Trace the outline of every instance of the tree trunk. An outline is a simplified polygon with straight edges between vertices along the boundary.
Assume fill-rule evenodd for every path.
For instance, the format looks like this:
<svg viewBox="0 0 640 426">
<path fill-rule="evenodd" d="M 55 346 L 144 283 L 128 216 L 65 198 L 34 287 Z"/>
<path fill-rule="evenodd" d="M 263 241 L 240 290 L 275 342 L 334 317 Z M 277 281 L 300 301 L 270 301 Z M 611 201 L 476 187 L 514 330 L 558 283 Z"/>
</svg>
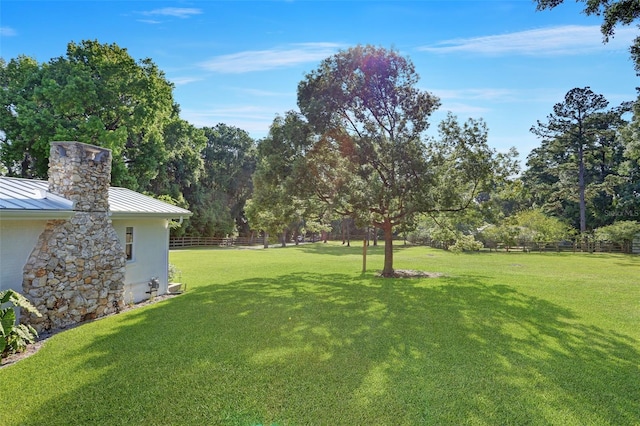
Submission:
<svg viewBox="0 0 640 426">
<path fill-rule="evenodd" d="M 266 232 L 264 232 L 264 235 L 263 246 L 265 249 L 268 248 L 269 244 L 269 234 Z"/>
<path fill-rule="evenodd" d="M 585 180 L 584 151 L 581 143 L 578 150 L 579 158 L 579 174 L 578 178 L 579 182 L 579 203 L 580 225 L 580 232 L 583 233 L 586 231 L 586 213 L 585 190 Z"/>
<path fill-rule="evenodd" d="M 382 276 L 387 277 L 392 277 L 394 273 L 393 264 L 393 239 L 392 226 L 389 220 L 385 219 L 382 227 L 384 234 L 385 247 L 384 252 L 384 267 L 382 272 Z"/>
<path fill-rule="evenodd" d="M 363 261 L 362 272 L 363 274 L 366 273 L 366 267 L 367 249 L 367 242 L 366 235 L 363 239 Z"/>
<path fill-rule="evenodd" d="M 285 229 L 282 233 L 281 241 L 281 245 L 282 247 L 286 247 L 286 242 L 287 232 Z"/>
</svg>

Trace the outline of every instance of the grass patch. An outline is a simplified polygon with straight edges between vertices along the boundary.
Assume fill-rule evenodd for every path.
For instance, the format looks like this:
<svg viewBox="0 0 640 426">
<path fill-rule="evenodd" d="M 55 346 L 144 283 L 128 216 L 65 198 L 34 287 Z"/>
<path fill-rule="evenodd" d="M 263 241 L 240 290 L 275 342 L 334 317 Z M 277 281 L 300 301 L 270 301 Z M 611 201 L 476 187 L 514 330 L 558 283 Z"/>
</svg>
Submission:
<svg viewBox="0 0 640 426">
<path fill-rule="evenodd" d="M 420 247 L 398 247 L 395 253 L 396 268 L 445 273 L 442 278 L 378 279 L 374 268 L 382 265 L 382 246 L 370 249 L 370 272 L 361 275 L 361 248 L 315 244 L 283 249 L 253 250 L 184 250 L 171 252 L 171 262 L 181 270 L 189 291 L 178 297 L 98 321 L 53 336 L 38 353 L 0 371 L 0 425 L 91 424 L 194 424 L 262 425 L 343 424 L 409 425 L 426 424 L 637 425 L 640 418 L 640 288 L 638 280 L 639 257 L 617 255 L 482 253 L 458 255 Z"/>
</svg>

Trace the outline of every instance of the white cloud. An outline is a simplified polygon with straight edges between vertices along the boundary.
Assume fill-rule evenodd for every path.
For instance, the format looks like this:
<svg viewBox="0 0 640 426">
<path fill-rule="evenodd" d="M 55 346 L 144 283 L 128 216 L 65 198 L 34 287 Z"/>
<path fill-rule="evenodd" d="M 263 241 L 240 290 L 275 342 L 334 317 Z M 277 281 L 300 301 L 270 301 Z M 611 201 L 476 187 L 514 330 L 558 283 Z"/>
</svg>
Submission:
<svg viewBox="0 0 640 426">
<path fill-rule="evenodd" d="M 472 88 L 468 89 L 435 89 L 431 92 L 442 100 L 455 99 L 477 100 L 498 101 L 512 101 L 518 99 L 519 97 L 518 91 L 510 89 L 490 88 Z"/>
<path fill-rule="evenodd" d="M 434 89 L 430 91 L 440 98 L 443 103 L 460 100 L 467 101 L 479 101 L 497 103 L 540 103 L 553 104 L 562 100 L 566 92 L 562 89 L 552 88 L 543 88 L 537 87 L 532 89 L 526 88 L 511 89 L 507 88 L 474 88 L 452 89 Z"/>
<path fill-rule="evenodd" d="M 188 18 L 194 15 L 198 15 L 203 13 L 201 9 L 193 8 L 185 8 L 165 7 L 167 8 L 155 9 L 150 11 L 140 12 L 144 15 L 151 16 L 161 15 L 162 16 L 171 16 L 181 18 Z"/>
<path fill-rule="evenodd" d="M 246 131 L 254 138 L 261 138 L 266 136 L 276 114 L 270 109 L 257 106 L 237 106 L 233 107 L 218 108 L 195 110 L 187 109 L 181 111 L 181 117 L 197 127 L 212 127 L 220 123 L 224 123 L 228 125 L 237 127 Z"/>
<path fill-rule="evenodd" d="M 569 25 L 547 28 L 523 31 L 508 34 L 446 40 L 433 45 L 419 47 L 417 50 L 438 53 L 465 52 L 489 55 L 518 54 L 535 56 L 554 55 L 569 55 L 582 54 L 605 49 L 627 49 L 636 35 L 636 28 L 618 28 L 615 35 L 607 44 L 603 44 L 603 37 L 598 26 L 585 26 Z"/>
<path fill-rule="evenodd" d="M 168 79 L 177 86 L 180 86 L 200 81 L 204 80 L 202 79 L 204 78 L 194 77 L 177 77 L 173 78 Z"/>
<path fill-rule="evenodd" d="M 273 110 L 264 107 L 247 105 L 247 106 L 217 107 L 194 110 L 185 109 L 180 112 L 184 115 L 189 116 L 194 122 L 201 123 L 210 123 L 207 125 L 214 125 L 220 122 L 226 122 L 227 119 L 241 119 L 249 121 L 266 122 L 270 124 L 275 116 Z"/>
<path fill-rule="evenodd" d="M 0 36 L 5 37 L 17 36 L 17 33 L 13 28 L 7 27 L 0 27 Z"/>
<path fill-rule="evenodd" d="M 320 61 L 334 54 L 340 45 L 332 43 L 305 43 L 301 44 L 295 44 L 288 48 L 279 48 L 267 50 L 247 51 L 231 54 L 218 56 L 211 59 L 200 64 L 200 66 L 210 71 L 225 73 L 243 73 L 255 71 L 261 71 L 289 67 L 304 63 Z"/>
<path fill-rule="evenodd" d="M 474 116 L 488 113 L 491 109 L 486 107 L 473 105 L 457 102 L 443 102 L 442 106 L 437 110 L 441 113 L 447 112 L 451 112 L 455 114 L 468 115 L 474 115 Z"/>
</svg>

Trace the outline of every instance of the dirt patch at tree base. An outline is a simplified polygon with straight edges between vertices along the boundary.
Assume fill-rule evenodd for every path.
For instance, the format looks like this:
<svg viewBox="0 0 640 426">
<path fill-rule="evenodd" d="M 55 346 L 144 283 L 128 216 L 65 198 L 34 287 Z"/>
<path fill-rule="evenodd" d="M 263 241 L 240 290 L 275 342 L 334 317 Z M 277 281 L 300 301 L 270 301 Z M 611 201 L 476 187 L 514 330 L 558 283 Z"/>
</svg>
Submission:
<svg viewBox="0 0 640 426">
<path fill-rule="evenodd" d="M 394 270 L 393 276 L 386 276 L 381 273 L 376 274 L 378 277 L 389 278 L 439 278 L 444 276 L 444 274 L 436 272 L 429 272 L 413 270 L 400 269 Z"/>
</svg>

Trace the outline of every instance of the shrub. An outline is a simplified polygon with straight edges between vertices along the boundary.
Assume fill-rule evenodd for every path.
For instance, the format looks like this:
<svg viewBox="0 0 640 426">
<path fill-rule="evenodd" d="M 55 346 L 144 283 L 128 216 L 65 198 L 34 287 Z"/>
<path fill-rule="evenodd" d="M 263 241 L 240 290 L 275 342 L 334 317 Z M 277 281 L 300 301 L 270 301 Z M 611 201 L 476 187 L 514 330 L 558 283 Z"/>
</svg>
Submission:
<svg viewBox="0 0 640 426">
<path fill-rule="evenodd" d="M 631 245 L 633 240 L 640 232 L 640 223 L 635 221 L 618 221 L 613 224 L 596 229 L 595 233 L 596 239 L 603 241 L 608 241 L 621 244 L 623 246 L 623 250 L 628 253 L 631 252 Z"/>
<path fill-rule="evenodd" d="M 449 250 L 455 253 L 460 253 L 464 251 L 478 251 L 483 248 L 482 242 L 475 240 L 474 235 L 462 235 L 456 240 L 455 244 L 449 247 Z"/>
<path fill-rule="evenodd" d="M 23 296 L 19 293 L 13 290 L 0 291 L 0 353 L 3 358 L 12 353 L 23 352 L 28 343 L 33 343 L 38 336 L 37 332 L 32 326 L 16 323 L 16 308 L 21 308 L 38 316 L 42 316 L 39 311 Z"/>
<path fill-rule="evenodd" d="M 175 280 L 180 278 L 181 274 L 181 271 L 174 265 L 169 263 L 168 268 L 168 282 L 175 282 Z"/>
</svg>

